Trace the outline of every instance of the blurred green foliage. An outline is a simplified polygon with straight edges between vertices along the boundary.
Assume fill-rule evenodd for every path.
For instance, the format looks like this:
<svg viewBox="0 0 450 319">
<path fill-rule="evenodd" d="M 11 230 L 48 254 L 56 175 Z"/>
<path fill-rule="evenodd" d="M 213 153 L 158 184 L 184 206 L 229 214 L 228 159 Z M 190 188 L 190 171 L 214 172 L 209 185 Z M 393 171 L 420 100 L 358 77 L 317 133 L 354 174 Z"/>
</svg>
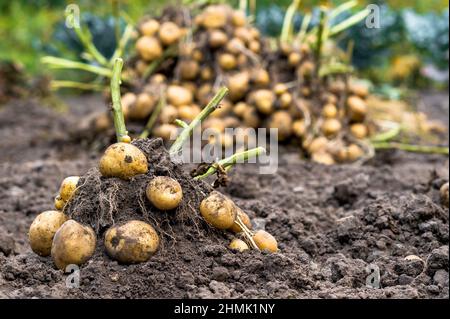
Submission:
<svg viewBox="0 0 450 319">
<path fill-rule="evenodd" d="M 430 62 L 442 68 L 448 68 L 448 0 L 360 0 L 360 8 L 370 3 L 385 4 L 382 19 L 383 28 L 378 30 L 368 30 L 360 25 L 345 32 L 339 40 L 344 47 L 349 39 L 355 39 L 354 63 L 361 69 L 365 69 L 366 74 L 381 81 L 388 80 L 384 77 L 391 68 L 392 60 L 403 55 L 416 55 L 421 61 Z M 22 62 L 30 73 L 42 72 L 39 58 L 47 54 L 58 55 L 70 58 L 79 55 L 82 49 L 73 34 L 64 27 L 64 8 L 71 3 L 76 3 L 80 7 L 83 17 L 94 35 L 94 40 L 106 56 L 113 50 L 115 43 L 114 37 L 103 37 L 104 32 L 113 28 L 111 0 L 102 1 L 82 0 L 16 0 L 12 1 L 0 0 L 0 59 L 8 59 Z M 292 0 L 257 0 L 257 25 L 269 35 L 278 35 L 284 16 L 286 8 Z M 165 5 L 187 0 L 120 0 L 122 8 L 132 20 L 137 21 L 144 13 L 155 14 Z M 302 13 L 320 5 L 337 6 L 347 0 L 302 0 Z M 300 13 L 294 21 L 298 27 L 302 21 Z M 224 1 L 235 5 L 239 0 Z"/>
</svg>

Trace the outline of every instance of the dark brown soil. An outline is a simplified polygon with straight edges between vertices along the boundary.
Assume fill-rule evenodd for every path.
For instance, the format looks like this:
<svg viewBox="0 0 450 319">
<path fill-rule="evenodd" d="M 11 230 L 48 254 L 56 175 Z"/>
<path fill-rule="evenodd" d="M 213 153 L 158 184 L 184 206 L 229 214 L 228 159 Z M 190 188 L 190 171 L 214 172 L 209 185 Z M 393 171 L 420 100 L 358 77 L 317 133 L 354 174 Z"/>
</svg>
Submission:
<svg viewBox="0 0 450 319">
<path fill-rule="evenodd" d="M 49 258 L 41 258 L 31 252 L 27 242 L 27 229 L 36 215 L 51 208 L 61 180 L 66 176 L 84 174 L 97 165 L 100 148 L 77 144 L 66 132 L 79 123 L 83 115 L 103 108 L 101 100 L 86 97 L 70 101 L 70 113 L 58 113 L 31 101 L 13 101 L 0 109 L 0 298 L 178 298 L 448 298 L 449 244 L 449 211 L 440 204 L 439 187 L 449 179 L 448 157 L 420 155 L 394 151 L 380 152 L 373 161 L 364 167 L 345 165 L 327 167 L 303 161 L 292 148 L 281 148 L 279 171 L 274 175 L 258 175 L 257 167 L 245 164 L 232 171 L 230 187 L 220 190 L 231 196 L 238 205 L 247 211 L 257 227 L 266 229 L 277 237 L 281 253 L 269 254 L 255 251 L 239 254 L 228 250 L 229 234 L 214 231 L 197 219 L 179 220 L 176 214 L 157 212 L 146 206 L 149 216 L 155 216 L 165 245 L 149 262 L 130 266 L 121 265 L 107 257 L 100 243 L 94 257 L 81 268 L 81 286 L 77 289 L 66 289 L 66 275 L 55 268 Z M 367 268 L 370 264 L 378 265 L 381 275 L 381 289 L 366 288 Z M 148 174 L 166 174 L 180 168 L 168 167 L 162 162 Z M 432 116 L 441 117 L 448 113 L 447 94 L 439 105 L 445 105 L 440 112 L 433 109 Z M 188 211 L 195 215 L 197 202 Z M 410 255 L 417 255 L 421 260 L 404 258 Z M 188 179 L 182 178 L 182 185 L 187 188 Z"/>
</svg>

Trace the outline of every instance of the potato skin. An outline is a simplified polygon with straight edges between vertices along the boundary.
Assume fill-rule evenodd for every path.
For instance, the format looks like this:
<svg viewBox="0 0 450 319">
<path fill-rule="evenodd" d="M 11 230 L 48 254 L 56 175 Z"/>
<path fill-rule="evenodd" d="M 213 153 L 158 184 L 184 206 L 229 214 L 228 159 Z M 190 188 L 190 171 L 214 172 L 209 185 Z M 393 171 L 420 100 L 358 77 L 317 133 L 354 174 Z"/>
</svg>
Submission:
<svg viewBox="0 0 450 319">
<path fill-rule="evenodd" d="M 33 222 L 30 227 L 28 237 L 29 235 L 29 241 L 32 251 L 41 256 L 49 256 L 51 253 L 52 242 L 55 235 L 58 230 L 68 219 L 66 215 L 60 211 L 50 210 L 51 211 L 46 211 L 38 215 Z"/>
<path fill-rule="evenodd" d="M 142 221 L 133 220 L 121 225 L 111 227 L 105 234 L 105 247 L 107 252 L 110 257 L 124 264 L 130 264 L 144 262 L 148 260 L 158 249 L 160 240 L 158 235 L 152 226 Z"/>
<path fill-rule="evenodd" d="M 249 217 L 242 209 L 238 208 L 237 209 L 237 215 L 248 229 L 252 229 L 252 226 L 251 221 Z M 232 226 L 232 227 L 229 228 L 230 231 L 234 233 L 239 233 L 243 231 L 241 227 L 235 221 Z"/>
<path fill-rule="evenodd" d="M 259 230 L 254 234 L 253 239 L 255 243 L 258 247 L 260 250 L 272 252 L 277 252 L 278 250 L 278 245 L 276 240 L 272 235 L 267 232 L 263 230 Z"/>
<path fill-rule="evenodd" d="M 181 202 L 183 198 L 183 192 L 181 186 L 178 181 L 169 177 L 165 176 L 158 176 L 151 180 L 148 185 L 146 191 L 147 197 L 153 205 L 157 208 L 161 210 L 171 210 L 177 208 Z"/>
<path fill-rule="evenodd" d="M 243 240 L 236 238 L 234 239 L 233 239 L 229 245 L 229 248 L 233 250 L 235 250 L 241 252 L 246 251 L 244 250 L 249 250 L 249 247 Z"/>
<path fill-rule="evenodd" d="M 143 152 L 133 145 L 127 143 L 119 142 L 109 146 L 100 160 L 99 169 L 102 175 L 106 177 L 118 177 L 124 179 L 128 179 L 136 175 L 148 173 L 148 166 L 147 159 Z"/>
<path fill-rule="evenodd" d="M 68 265 L 72 264 L 81 265 L 91 258 L 95 250 L 96 244 L 96 235 L 91 227 L 82 225 L 74 220 L 67 220 L 56 233 L 53 239 L 53 242 L 51 250 L 51 256 L 57 268 L 64 270 Z"/>
<path fill-rule="evenodd" d="M 71 198 L 74 194 L 78 183 L 80 178 L 79 176 L 69 176 L 64 179 L 61 185 L 59 193 L 60 194 L 60 198 L 65 202 L 66 202 L 71 199 Z"/>
<path fill-rule="evenodd" d="M 200 208 L 200 212 L 203 217 L 206 221 L 208 223 L 214 227 L 223 230 L 228 229 L 233 226 L 235 220 L 237 215 L 237 211 L 236 207 L 232 201 L 223 195 L 218 192 L 213 192 L 206 198 L 201 202 Z"/>
</svg>

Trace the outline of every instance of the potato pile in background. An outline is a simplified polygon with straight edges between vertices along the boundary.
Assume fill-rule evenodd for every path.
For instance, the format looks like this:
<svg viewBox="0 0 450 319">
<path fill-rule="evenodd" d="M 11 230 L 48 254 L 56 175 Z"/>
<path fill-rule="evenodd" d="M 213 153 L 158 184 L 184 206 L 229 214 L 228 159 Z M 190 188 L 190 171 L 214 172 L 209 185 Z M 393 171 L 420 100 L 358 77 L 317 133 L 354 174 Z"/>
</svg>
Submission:
<svg viewBox="0 0 450 319">
<path fill-rule="evenodd" d="M 203 128 L 212 128 L 218 133 L 220 141 L 225 148 L 233 143 L 233 138 L 225 133 L 226 128 L 277 128 L 280 142 L 297 144 L 311 160 L 325 164 L 355 161 L 365 155 L 361 142 L 370 135 L 367 117 L 367 106 L 366 99 L 369 95 L 368 88 L 355 82 L 347 82 L 338 77 L 317 78 L 317 66 L 313 50 L 308 42 L 273 45 L 250 23 L 244 13 L 225 5 L 209 5 L 193 17 L 187 9 L 167 8 L 159 19 L 151 18 L 144 19 L 138 26 L 139 34 L 136 43 L 136 57 L 130 60 L 125 71 L 131 77 L 140 79 L 122 98 L 123 110 L 128 121 L 138 121 L 144 125 L 162 98 L 164 103 L 156 123 L 152 129 L 151 135 L 167 141 L 176 134 L 177 127 L 174 123 L 176 118 L 189 123 L 211 99 L 219 88 L 224 85 L 231 91 L 216 112 L 203 123 Z M 242 138 L 248 137 L 243 129 Z M 155 72 L 149 74 L 149 67 Z M 168 54 L 175 49 L 176 54 Z"/>
</svg>

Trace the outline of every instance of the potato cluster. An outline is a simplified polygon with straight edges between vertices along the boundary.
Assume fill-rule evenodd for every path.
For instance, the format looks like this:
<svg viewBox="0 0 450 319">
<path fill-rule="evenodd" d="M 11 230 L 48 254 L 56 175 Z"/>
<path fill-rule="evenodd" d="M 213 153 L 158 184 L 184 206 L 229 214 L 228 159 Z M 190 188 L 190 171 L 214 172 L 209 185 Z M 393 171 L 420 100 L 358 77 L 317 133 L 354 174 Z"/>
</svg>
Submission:
<svg viewBox="0 0 450 319">
<path fill-rule="evenodd" d="M 71 264 L 80 265 L 88 261 L 93 255 L 96 249 L 98 237 L 103 237 L 105 250 L 112 259 L 124 264 L 130 264 L 144 262 L 159 250 L 160 242 L 159 235 L 153 226 L 143 220 L 131 220 L 114 224 L 107 230 L 96 233 L 89 225 L 85 225 L 65 214 L 65 206 L 73 199 L 80 195 L 76 192 L 79 188 L 80 177 L 72 176 L 63 180 L 55 204 L 56 210 L 47 211 L 38 215 L 31 225 L 29 231 L 29 240 L 30 246 L 35 253 L 43 257 L 51 256 L 56 267 L 64 271 Z M 199 209 L 201 215 L 208 224 L 219 229 L 228 230 L 234 233 L 245 233 L 243 237 L 251 242 L 256 243 L 253 248 L 257 247 L 262 250 L 277 251 L 276 240 L 266 233 L 258 232 L 254 234 L 250 231 L 252 226 L 248 215 L 235 205 L 231 200 L 217 192 L 213 192 L 201 202 Z M 100 159 L 98 169 L 103 179 L 117 178 L 126 183 L 130 183 L 140 175 L 148 178 L 149 165 L 146 155 L 138 147 L 120 141 L 108 147 Z M 184 197 L 182 186 L 177 180 L 168 176 L 153 176 L 144 181 L 146 185 L 144 192 L 149 203 L 159 211 L 176 212 L 178 207 L 182 204 Z M 230 247 L 242 251 L 250 248 L 247 243 L 236 239 Z"/>
<path fill-rule="evenodd" d="M 123 95 L 123 110 L 128 119 L 146 122 L 158 102 L 164 98 L 164 103 L 151 134 L 169 141 L 176 133 L 177 127 L 174 122 L 177 118 L 189 124 L 213 96 L 220 85 L 228 86 L 230 93 L 220 106 L 203 124 L 203 128 L 213 129 L 216 133 L 212 142 L 219 142 L 225 147 L 230 146 L 234 139 L 225 133 L 225 128 L 243 127 L 240 138 L 244 141 L 249 137 L 245 128 L 277 128 L 280 142 L 297 144 L 314 161 L 326 164 L 353 162 L 364 156 L 363 142 L 371 133 L 372 129 L 367 115 L 368 111 L 366 100 L 369 94 L 368 88 L 356 82 L 346 81 L 340 76 L 329 76 L 317 79 L 318 67 L 313 48 L 314 38 L 302 43 L 280 43 L 275 50 L 255 27 L 250 24 L 244 13 L 221 3 L 208 6 L 188 21 L 184 18 L 170 16 L 174 22 L 160 22 L 170 19 L 165 13 L 158 19 L 144 20 L 139 26 L 140 36 L 136 44 L 137 58 L 128 70 L 137 76 L 144 74 L 149 64 L 161 57 L 168 48 L 177 47 L 176 57 L 167 58 L 169 67 L 156 68 L 156 72 L 145 78 L 142 85 Z M 164 36 L 165 31 L 173 36 Z"/>
</svg>

